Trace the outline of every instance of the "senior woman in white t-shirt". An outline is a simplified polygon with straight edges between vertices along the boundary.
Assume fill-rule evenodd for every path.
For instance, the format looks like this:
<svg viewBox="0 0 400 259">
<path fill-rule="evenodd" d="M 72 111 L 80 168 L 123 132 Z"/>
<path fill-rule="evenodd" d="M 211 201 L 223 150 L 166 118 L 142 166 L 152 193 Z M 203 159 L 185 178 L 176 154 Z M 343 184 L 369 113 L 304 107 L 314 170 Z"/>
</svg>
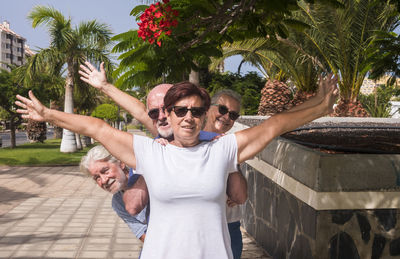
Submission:
<svg viewBox="0 0 400 259">
<path fill-rule="evenodd" d="M 248 129 L 224 136 L 213 142 L 200 142 L 198 137 L 210 104 L 210 98 L 206 90 L 187 82 L 175 84 L 167 93 L 164 100 L 165 109 L 174 133 L 174 140 L 165 146 L 149 138 L 120 131 L 110 126 L 102 120 L 91 117 L 66 113 L 46 108 L 29 92 L 30 99 L 20 96 L 16 104 L 22 108 L 17 111 L 23 114 L 23 118 L 49 122 L 78 133 L 97 139 L 116 157 L 131 167 L 143 173 L 149 190 L 151 209 L 148 230 L 141 257 L 143 259 L 155 258 L 228 259 L 232 258 L 225 214 L 226 185 L 228 173 L 236 170 L 236 164 L 243 162 L 257 154 L 274 138 L 282 134 L 330 112 L 337 96 L 336 79 L 328 78 L 321 83 L 329 85 L 325 98 L 321 102 L 298 111 L 279 114 L 271 117 L 259 125 Z"/>
</svg>

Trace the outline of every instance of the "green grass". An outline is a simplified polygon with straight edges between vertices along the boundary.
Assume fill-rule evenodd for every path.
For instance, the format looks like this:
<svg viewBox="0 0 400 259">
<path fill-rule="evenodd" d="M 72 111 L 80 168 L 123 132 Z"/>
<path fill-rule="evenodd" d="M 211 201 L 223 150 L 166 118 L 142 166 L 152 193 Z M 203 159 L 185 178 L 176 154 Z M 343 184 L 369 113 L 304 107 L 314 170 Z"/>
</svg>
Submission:
<svg viewBox="0 0 400 259">
<path fill-rule="evenodd" d="M 37 166 L 42 165 L 44 166 L 49 165 L 78 165 L 82 156 L 86 154 L 86 153 L 91 147 L 84 148 L 84 149 L 78 152 L 72 153 L 60 153 L 60 147 L 61 139 L 53 139 L 51 140 L 47 140 L 43 143 L 34 143 L 19 145 L 15 149 L 7 148 L 0 148 L 0 165 L 18 166 L 35 165 Z"/>
<path fill-rule="evenodd" d="M 145 127 L 141 124 L 135 124 L 137 125 L 131 124 L 129 124 L 125 126 L 126 128 L 126 130 L 134 129 L 138 129 L 143 130 L 144 128 Z"/>
</svg>

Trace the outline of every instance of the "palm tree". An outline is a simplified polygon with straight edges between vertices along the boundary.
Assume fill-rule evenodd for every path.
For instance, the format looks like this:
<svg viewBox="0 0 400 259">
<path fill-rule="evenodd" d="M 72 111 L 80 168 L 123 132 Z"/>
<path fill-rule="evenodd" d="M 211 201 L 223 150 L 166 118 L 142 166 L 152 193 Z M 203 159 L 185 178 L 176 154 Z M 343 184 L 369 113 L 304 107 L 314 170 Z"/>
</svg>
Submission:
<svg viewBox="0 0 400 259">
<path fill-rule="evenodd" d="M 335 116 L 365 116 L 366 112 L 357 99 L 361 86 L 370 66 L 368 55 L 374 47 L 371 43 L 376 35 L 376 30 L 389 31 L 393 29 L 393 25 L 398 23 L 398 16 L 396 16 L 395 7 L 390 1 L 369 0 L 351 1 L 342 1 L 343 6 L 339 8 L 321 3 L 312 5 L 299 0 L 300 11 L 293 13 L 293 18 L 304 23 L 309 28 L 298 31 L 291 29 L 287 39 L 276 37 L 277 41 L 273 41 L 267 38 L 258 38 L 250 40 L 241 41 L 223 45 L 224 51 L 224 57 L 241 54 L 244 62 L 248 62 L 259 68 L 262 73 L 271 79 L 271 68 L 279 68 L 280 74 L 284 72 L 300 91 L 296 93 L 316 91 L 318 75 L 322 72 L 333 72 L 339 79 L 339 85 L 341 93 L 341 98 Z M 279 87 L 269 80 L 266 86 L 271 90 Z M 217 60 L 217 64 L 221 61 Z"/>
<path fill-rule="evenodd" d="M 400 62 L 399 64 L 400 56 L 400 36 L 394 32 L 378 32 L 376 38 L 373 43 L 376 48 L 370 55 L 372 63 L 372 69 L 370 74 L 370 78 L 377 79 L 381 77 L 386 74 L 390 74 L 387 84 L 391 85 L 395 83 L 396 78 L 400 77 Z"/>
<path fill-rule="evenodd" d="M 70 18 L 66 19 L 60 12 L 51 7 L 39 6 L 35 6 L 28 16 L 32 23 L 33 28 L 42 25 L 47 27 L 50 35 L 50 47 L 42 49 L 32 58 L 29 64 L 29 73 L 33 74 L 39 72 L 44 66 L 53 65 L 55 70 L 61 71 L 62 66 L 66 65 L 65 95 L 64 102 L 64 111 L 72 114 L 74 110 L 73 99 L 74 86 L 77 85 L 76 81 L 80 64 L 87 59 L 93 62 L 104 61 L 108 71 L 111 71 L 111 64 L 106 51 L 108 46 L 111 41 L 110 38 L 111 32 L 107 25 L 99 23 L 95 20 L 80 23 L 78 27 L 72 27 Z M 75 152 L 77 148 L 74 133 L 64 129 L 60 150 L 62 152 Z"/>
<path fill-rule="evenodd" d="M 16 79 L 20 85 L 22 85 L 26 88 L 37 92 L 37 97 L 44 101 L 51 100 L 50 103 L 56 100 L 58 101 L 62 99 L 64 93 L 64 89 L 65 79 L 60 73 L 51 73 L 54 67 L 48 66 L 44 67 L 40 73 L 35 73 L 32 77 L 28 76 L 28 70 L 29 60 L 33 57 L 29 57 L 28 62 L 21 66 L 15 69 L 16 73 Z M 28 120 L 26 127 L 27 137 L 31 142 L 42 141 L 46 139 L 47 128 L 45 122 L 36 122 L 32 120 Z"/>
<path fill-rule="evenodd" d="M 335 110 L 335 116 L 362 116 L 367 115 L 358 100 L 358 96 L 361 86 L 370 67 L 370 63 L 368 57 L 373 39 L 377 30 L 386 31 L 390 30 L 392 26 L 398 19 L 394 11 L 396 7 L 390 1 L 372 0 L 352 0 L 343 2 L 344 7 L 333 9 L 328 6 L 320 4 L 310 5 L 302 1 L 299 2 L 305 22 L 311 25 L 311 29 L 304 31 L 304 36 L 308 38 L 314 45 L 314 49 L 318 50 L 321 61 L 328 65 L 327 70 L 331 71 L 339 78 L 340 98 L 339 103 Z"/>
<path fill-rule="evenodd" d="M 214 60 L 210 69 L 216 69 L 217 65 L 224 59 L 230 56 L 241 55 L 243 59 L 241 63 L 247 62 L 255 66 L 268 80 L 263 90 L 259 110 L 259 115 L 271 115 L 287 109 L 294 105 L 304 101 L 305 97 L 311 95 L 316 91 L 318 75 L 322 69 L 309 57 L 292 45 L 295 44 L 305 46 L 304 37 L 298 37 L 299 32 L 291 31 L 288 39 L 283 39 L 277 36 L 277 39 L 261 38 L 256 38 L 230 43 L 226 43 L 222 46 L 223 50 L 223 57 Z M 298 88 L 294 100 L 292 100 L 292 93 L 287 84 L 289 82 Z M 238 69 L 240 73 L 241 64 Z"/>
</svg>

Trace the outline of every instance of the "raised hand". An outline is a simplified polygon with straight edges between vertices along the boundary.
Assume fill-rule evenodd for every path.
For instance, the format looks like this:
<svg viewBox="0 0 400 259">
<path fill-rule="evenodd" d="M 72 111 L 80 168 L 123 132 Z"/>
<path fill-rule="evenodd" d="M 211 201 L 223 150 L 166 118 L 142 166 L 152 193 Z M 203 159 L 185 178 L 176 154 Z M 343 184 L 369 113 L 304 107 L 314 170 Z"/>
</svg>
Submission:
<svg viewBox="0 0 400 259">
<path fill-rule="evenodd" d="M 108 82 L 107 81 L 106 74 L 104 68 L 104 63 L 103 61 L 100 65 L 100 71 L 97 70 L 93 65 L 86 61 L 84 65 L 80 65 L 80 66 L 79 74 L 81 75 L 80 79 L 85 82 L 100 90 L 104 90 L 102 89 L 107 86 Z"/>
<path fill-rule="evenodd" d="M 331 88 L 332 87 L 337 85 L 337 77 L 330 73 L 324 79 L 321 74 L 319 77 L 319 85 L 316 96 L 322 101 L 329 92 Z"/>
<path fill-rule="evenodd" d="M 320 80 L 320 89 L 323 89 L 324 92 L 323 101 L 326 105 L 327 109 L 327 113 L 331 113 L 333 110 L 333 106 L 335 103 L 337 99 L 339 94 L 339 90 L 337 86 L 337 77 L 332 75 L 333 74 L 329 74 L 326 78 Z"/>
<path fill-rule="evenodd" d="M 32 92 L 33 91 L 29 91 L 29 99 L 25 97 L 18 95 L 16 96 L 19 101 L 17 101 L 14 103 L 23 109 L 17 109 L 18 113 L 22 114 L 22 118 L 27 119 L 31 119 L 37 121 L 46 121 L 45 114 L 47 108 L 36 98 Z"/>
</svg>

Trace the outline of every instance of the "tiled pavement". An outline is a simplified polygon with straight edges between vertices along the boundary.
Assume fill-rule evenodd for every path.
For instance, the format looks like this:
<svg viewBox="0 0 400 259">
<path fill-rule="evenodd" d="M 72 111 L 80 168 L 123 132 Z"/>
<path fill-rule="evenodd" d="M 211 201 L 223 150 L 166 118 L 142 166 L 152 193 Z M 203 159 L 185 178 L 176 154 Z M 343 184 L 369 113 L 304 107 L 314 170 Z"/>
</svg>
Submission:
<svg viewBox="0 0 400 259">
<path fill-rule="evenodd" d="M 95 185 L 92 179 L 81 174 L 77 166 L 68 167 L 0 167 L 0 258 L 121 258 L 137 258 L 141 247 L 141 242 L 135 238 L 123 221 L 118 218 L 111 208 L 111 195 Z M 242 258 L 267 259 L 264 253 L 244 231 L 244 249 Z"/>
</svg>

